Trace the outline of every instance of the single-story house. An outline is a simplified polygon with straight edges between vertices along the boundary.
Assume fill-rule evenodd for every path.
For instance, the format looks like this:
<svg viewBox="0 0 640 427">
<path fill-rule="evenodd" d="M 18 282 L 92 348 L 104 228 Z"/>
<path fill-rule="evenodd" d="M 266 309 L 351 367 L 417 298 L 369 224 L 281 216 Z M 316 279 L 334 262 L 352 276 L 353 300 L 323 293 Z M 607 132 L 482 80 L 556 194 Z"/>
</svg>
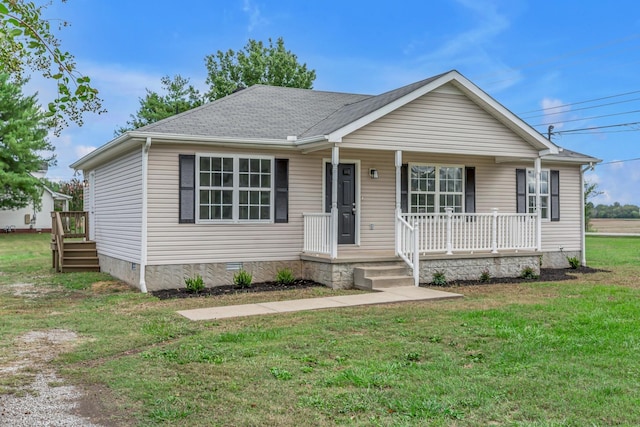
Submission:
<svg viewBox="0 0 640 427">
<path fill-rule="evenodd" d="M 365 277 L 387 274 L 389 280 L 400 280 L 397 272 L 363 271 L 361 266 L 404 266 L 411 283 L 431 282 L 434 271 L 444 272 L 447 279 L 478 279 L 482 273 L 498 276 L 517 276 L 527 267 L 537 272 L 541 266 L 566 267 L 568 256 L 584 260 L 583 171 L 600 160 L 558 147 L 458 72 L 450 71 L 376 96 L 254 85 L 216 101 L 123 134 L 70 165 L 85 174 L 85 210 L 89 211 L 90 237 L 96 242 L 101 269 L 145 291 L 183 286 L 185 278 L 200 274 L 208 287 L 230 283 L 239 268 L 253 273 L 254 281 L 273 280 L 279 268 L 291 268 L 296 276 L 308 278 L 336 288 L 351 286 Z"/>
<path fill-rule="evenodd" d="M 56 192 L 45 186 L 42 192 L 40 209 L 36 209 L 33 204 L 23 208 L 0 210 L 0 228 L 2 232 L 47 232 L 51 231 L 51 217 L 50 212 L 57 209 L 67 211 L 72 197 L 67 195 Z"/>
</svg>

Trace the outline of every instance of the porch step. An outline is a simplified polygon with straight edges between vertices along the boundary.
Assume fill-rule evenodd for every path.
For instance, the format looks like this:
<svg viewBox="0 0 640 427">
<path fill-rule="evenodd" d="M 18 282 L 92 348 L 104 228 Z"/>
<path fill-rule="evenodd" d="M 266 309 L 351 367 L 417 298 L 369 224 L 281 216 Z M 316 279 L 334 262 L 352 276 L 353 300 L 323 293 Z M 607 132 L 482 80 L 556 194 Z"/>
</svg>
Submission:
<svg viewBox="0 0 640 427">
<path fill-rule="evenodd" d="M 414 286 L 414 280 L 412 276 L 408 274 L 406 266 L 402 265 L 380 266 L 358 267 L 354 267 L 354 286 L 359 289 L 372 290 L 383 288 L 406 286 Z"/>
<path fill-rule="evenodd" d="M 100 270 L 99 261 L 95 241 L 82 241 L 80 242 L 65 242 L 64 245 L 63 263 L 62 272 L 99 272 Z"/>
</svg>

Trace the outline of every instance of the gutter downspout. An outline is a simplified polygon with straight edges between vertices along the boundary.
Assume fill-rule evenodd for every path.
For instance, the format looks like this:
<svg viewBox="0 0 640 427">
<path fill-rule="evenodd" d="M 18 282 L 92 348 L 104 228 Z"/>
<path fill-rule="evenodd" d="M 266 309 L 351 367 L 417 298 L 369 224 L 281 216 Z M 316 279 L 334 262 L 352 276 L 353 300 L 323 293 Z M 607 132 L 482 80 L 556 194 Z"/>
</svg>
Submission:
<svg viewBox="0 0 640 427">
<path fill-rule="evenodd" d="M 580 179 L 581 197 L 580 197 L 581 215 L 581 265 L 586 266 L 586 228 L 585 205 L 585 196 L 584 187 L 585 181 L 584 176 L 585 172 L 589 170 L 593 170 L 593 164 L 591 161 L 588 166 L 581 169 L 580 174 Z"/>
<path fill-rule="evenodd" d="M 147 137 L 145 145 L 142 148 L 142 197 L 141 240 L 139 282 L 139 288 L 142 293 L 147 293 L 145 277 L 146 273 L 147 255 L 147 221 L 148 199 L 148 192 L 147 188 L 148 184 L 148 155 L 151 144 L 151 137 Z"/>
</svg>

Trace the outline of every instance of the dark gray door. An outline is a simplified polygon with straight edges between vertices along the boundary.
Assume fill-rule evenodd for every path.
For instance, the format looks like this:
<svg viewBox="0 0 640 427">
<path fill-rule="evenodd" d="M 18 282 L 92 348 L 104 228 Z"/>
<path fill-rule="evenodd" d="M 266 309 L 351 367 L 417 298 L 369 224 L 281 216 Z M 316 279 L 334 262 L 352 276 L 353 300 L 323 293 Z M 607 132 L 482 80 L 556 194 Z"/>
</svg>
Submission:
<svg viewBox="0 0 640 427">
<path fill-rule="evenodd" d="M 355 244 L 356 192 L 356 171 L 355 164 L 341 164 L 338 165 L 338 198 L 337 202 L 338 214 L 338 244 Z M 326 183 L 325 206 L 326 212 L 331 212 L 332 172 L 332 164 L 326 163 Z"/>
</svg>

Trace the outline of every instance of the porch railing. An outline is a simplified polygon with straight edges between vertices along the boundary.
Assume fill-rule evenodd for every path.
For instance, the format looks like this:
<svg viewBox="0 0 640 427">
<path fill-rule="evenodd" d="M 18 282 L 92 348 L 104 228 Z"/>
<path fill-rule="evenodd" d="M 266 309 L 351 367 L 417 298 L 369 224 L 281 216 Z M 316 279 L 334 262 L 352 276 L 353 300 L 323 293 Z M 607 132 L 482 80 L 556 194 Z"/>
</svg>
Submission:
<svg viewBox="0 0 640 427">
<path fill-rule="evenodd" d="M 312 254 L 316 254 L 331 255 L 333 244 L 332 236 L 331 217 L 331 213 L 303 213 L 304 221 L 304 252 Z"/>
<path fill-rule="evenodd" d="M 495 208 L 492 213 L 454 213 L 450 211 L 443 214 L 405 213 L 401 214 L 402 220 L 419 229 L 418 244 L 420 253 L 431 253 L 444 252 L 451 255 L 454 251 L 472 252 L 477 251 L 489 251 L 496 253 L 502 250 L 533 250 L 537 248 L 537 214 L 499 213 Z"/>
<path fill-rule="evenodd" d="M 413 225 L 409 224 L 402 216 L 397 216 L 396 227 L 396 253 L 412 270 L 415 287 L 419 285 L 419 276 L 420 268 L 419 253 L 419 226 L 415 224 Z"/>
</svg>

